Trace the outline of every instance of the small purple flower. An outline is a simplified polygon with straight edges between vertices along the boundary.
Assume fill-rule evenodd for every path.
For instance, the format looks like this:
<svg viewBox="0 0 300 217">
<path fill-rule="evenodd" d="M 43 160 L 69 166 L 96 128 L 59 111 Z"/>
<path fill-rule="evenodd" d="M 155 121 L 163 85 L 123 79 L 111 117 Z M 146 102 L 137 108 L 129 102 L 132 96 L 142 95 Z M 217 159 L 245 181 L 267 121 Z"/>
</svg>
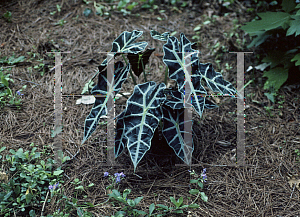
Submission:
<svg viewBox="0 0 300 217">
<path fill-rule="evenodd" d="M 106 177 L 110 174 L 108 172 L 104 172 L 104 177 Z"/>
<path fill-rule="evenodd" d="M 127 176 L 122 172 L 118 174 L 120 175 L 119 176 L 123 177 L 123 178 Z"/>
<path fill-rule="evenodd" d="M 192 173 L 190 172 L 192 171 L 188 170 L 189 173 Z"/>
<path fill-rule="evenodd" d="M 15 92 L 19 95 L 25 95 L 23 94 L 19 91 Z"/>
<path fill-rule="evenodd" d="M 59 184 L 59 182 L 57 183 L 54 185 L 53 184 L 53 189 L 57 188 Z"/>
<path fill-rule="evenodd" d="M 51 190 L 53 189 L 54 190 L 58 187 L 59 183 L 59 182 L 53 185 L 49 185 L 48 189 L 49 187 L 49 190 Z"/>
<path fill-rule="evenodd" d="M 204 181 L 205 183 L 207 179 L 206 171 L 206 168 L 204 168 L 202 174 L 201 175 Z"/>
<path fill-rule="evenodd" d="M 117 183 L 121 181 L 120 179 L 120 176 L 117 176 L 116 180 L 116 184 Z"/>
</svg>

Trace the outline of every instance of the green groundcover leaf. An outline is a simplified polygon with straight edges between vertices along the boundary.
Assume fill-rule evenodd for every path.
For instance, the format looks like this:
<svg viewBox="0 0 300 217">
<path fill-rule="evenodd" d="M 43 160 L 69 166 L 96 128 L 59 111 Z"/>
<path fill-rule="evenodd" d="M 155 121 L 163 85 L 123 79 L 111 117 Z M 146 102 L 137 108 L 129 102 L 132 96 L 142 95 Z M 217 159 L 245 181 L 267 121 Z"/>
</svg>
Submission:
<svg viewBox="0 0 300 217">
<path fill-rule="evenodd" d="M 271 69 L 268 71 L 264 72 L 263 77 L 268 77 L 268 79 L 265 84 L 264 87 L 264 89 L 269 89 L 273 87 L 276 92 L 283 84 L 287 79 L 288 77 L 288 69 L 284 69 L 283 67 L 277 67 L 272 69 Z"/>
<path fill-rule="evenodd" d="M 263 13 L 258 13 L 258 16 L 261 17 L 261 20 L 257 20 L 250 22 L 246 23 L 246 25 L 241 27 L 241 29 L 249 33 L 252 33 L 263 30 L 267 31 L 273 29 L 280 27 L 284 27 L 286 23 L 290 20 L 290 14 L 283 12 L 267 12 Z"/>
<path fill-rule="evenodd" d="M 296 61 L 295 65 L 297 66 L 300 65 L 300 53 L 296 54 L 293 58 L 292 60 L 291 58 L 292 63 L 294 61 Z"/>
<path fill-rule="evenodd" d="M 295 20 L 290 21 L 290 27 L 287 31 L 286 36 L 287 36 L 291 35 L 295 33 L 296 38 L 299 34 L 300 36 L 300 15 L 296 16 L 292 16 L 292 18 Z"/>
</svg>

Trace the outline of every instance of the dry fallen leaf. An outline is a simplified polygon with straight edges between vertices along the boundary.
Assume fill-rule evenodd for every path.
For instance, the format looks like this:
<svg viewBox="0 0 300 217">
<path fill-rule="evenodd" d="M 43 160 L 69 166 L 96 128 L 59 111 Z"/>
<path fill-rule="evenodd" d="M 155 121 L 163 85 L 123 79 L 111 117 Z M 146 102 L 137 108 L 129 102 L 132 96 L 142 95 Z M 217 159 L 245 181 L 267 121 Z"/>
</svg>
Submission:
<svg viewBox="0 0 300 217">
<path fill-rule="evenodd" d="M 3 180 L 6 184 L 8 181 L 8 175 L 4 172 L 0 172 L 0 179 L 1 183 Z"/>
<path fill-rule="evenodd" d="M 300 189 L 300 180 L 298 176 L 294 175 L 287 174 L 287 176 L 288 182 L 291 188 L 293 189 L 294 187 L 295 184 L 296 186 L 296 187 L 299 191 Z"/>
</svg>

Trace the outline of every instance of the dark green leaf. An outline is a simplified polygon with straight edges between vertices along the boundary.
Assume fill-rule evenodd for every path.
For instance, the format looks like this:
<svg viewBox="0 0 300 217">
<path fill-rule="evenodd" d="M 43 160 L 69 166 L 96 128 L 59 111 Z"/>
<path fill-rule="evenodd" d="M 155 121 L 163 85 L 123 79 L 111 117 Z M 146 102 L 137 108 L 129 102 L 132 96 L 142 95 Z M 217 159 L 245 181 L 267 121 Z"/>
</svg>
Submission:
<svg viewBox="0 0 300 217">
<path fill-rule="evenodd" d="M 123 117 L 124 121 L 124 131 L 127 138 L 127 147 L 129 151 L 134 167 L 134 172 L 137 165 L 142 158 L 145 154 L 150 148 L 151 142 L 154 132 L 158 125 L 159 120 L 163 117 L 160 109 L 160 105 L 166 98 L 163 91 L 166 87 L 165 84 L 155 85 L 157 84 L 153 81 L 142 84 L 136 85 L 134 89 L 134 93 L 132 95 L 127 101 L 127 106 Z M 120 138 L 116 137 L 116 140 L 120 142 Z"/>
<path fill-rule="evenodd" d="M 129 61 L 132 66 L 132 69 L 135 75 L 140 76 L 140 74 L 144 71 L 145 67 L 146 64 L 148 63 L 150 55 L 152 54 L 155 49 L 156 48 L 150 48 L 152 49 L 148 49 L 144 52 L 143 52 L 136 54 L 131 54 L 129 53 L 127 57 L 128 57 Z"/>
<path fill-rule="evenodd" d="M 174 110 L 167 106 L 163 105 L 162 107 L 163 113 L 163 129 L 162 131 L 165 138 L 169 145 L 174 151 L 177 156 L 182 160 L 189 165 L 190 163 L 192 153 L 194 148 L 193 147 L 193 141 L 185 140 L 184 141 L 184 136 L 192 133 L 184 131 L 184 127 L 185 123 L 190 122 L 192 122 L 192 120 L 184 120 L 184 108 L 180 109 L 176 109 Z"/>
<path fill-rule="evenodd" d="M 300 15 L 296 16 L 291 16 L 295 19 L 291 21 L 290 22 L 290 27 L 287 31 L 286 36 L 287 36 L 291 35 L 295 33 L 296 38 L 299 34 L 300 36 Z"/>
<path fill-rule="evenodd" d="M 296 5 L 295 1 L 287 0 L 283 0 L 281 5 L 283 10 L 288 13 L 295 9 Z"/>
<path fill-rule="evenodd" d="M 297 66 L 300 65 L 300 53 L 296 54 L 291 60 L 291 62 L 296 61 L 295 65 Z"/>
<path fill-rule="evenodd" d="M 169 37 L 170 33 L 168 32 L 164 32 L 166 33 L 161 34 L 158 32 L 154 30 L 151 30 L 150 33 L 152 38 L 163 41 L 167 41 Z"/>
<path fill-rule="evenodd" d="M 188 192 L 191 194 L 198 194 L 200 191 L 197 189 L 192 189 Z"/>
<path fill-rule="evenodd" d="M 191 204 L 187 207 L 192 208 L 198 208 L 201 207 L 197 204 Z"/>
<path fill-rule="evenodd" d="M 103 71 L 99 74 L 98 83 L 92 90 L 92 94 L 106 95 L 106 97 L 96 97 L 94 105 L 89 115 L 86 119 L 85 122 L 84 133 L 84 137 L 82 143 L 83 144 L 95 130 L 99 121 L 101 117 L 107 114 L 107 107 L 108 97 L 112 97 L 113 91 L 115 95 L 116 94 L 120 91 L 122 85 L 126 79 L 130 68 L 130 65 L 124 66 L 124 64 L 120 61 L 115 64 L 115 70 L 114 75 L 115 83 L 114 85 L 109 83 L 109 89 L 107 86 L 107 70 Z"/>
<path fill-rule="evenodd" d="M 29 194 L 26 194 L 26 203 L 29 204 L 31 202 L 32 198 L 32 194 L 31 193 L 27 193 Z"/>
<path fill-rule="evenodd" d="M 274 29 L 279 27 L 283 27 L 289 20 L 290 19 L 290 15 L 288 13 L 282 12 L 266 12 L 264 13 L 258 13 L 258 16 L 262 18 L 261 20 L 258 20 L 246 23 L 246 25 L 241 27 L 241 29 L 249 33 L 252 33 L 263 30 L 267 31 L 268 30 Z"/>
<path fill-rule="evenodd" d="M 265 84 L 264 87 L 264 89 L 269 89 L 273 87 L 276 92 L 283 84 L 286 81 L 288 77 L 288 69 L 284 69 L 283 67 L 277 67 L 275 68 L 268 70 L 270 71 L 265 71 L 263 75 L 263 77 L 268 77 L 268 79 Z"/>
</svg>

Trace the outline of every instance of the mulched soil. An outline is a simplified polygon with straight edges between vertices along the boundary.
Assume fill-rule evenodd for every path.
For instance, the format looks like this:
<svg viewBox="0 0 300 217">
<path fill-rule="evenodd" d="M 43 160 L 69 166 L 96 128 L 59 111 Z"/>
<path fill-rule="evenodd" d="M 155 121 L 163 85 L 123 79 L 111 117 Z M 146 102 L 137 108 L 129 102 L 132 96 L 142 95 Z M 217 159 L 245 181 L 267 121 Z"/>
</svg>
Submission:
<svg viewBox="0 0 300 217">
<path fill-rule="evenodd" d="M 25 56 L 27 62 L 13 66 L 10 73 L 14 81 L 10 86 L 14 93 L 24 85 L 28 85 L 23 94 L 21 110 L 7 104 L 0 112 L 0 145 L 7 147 L 4 154 L 10 149 L 21 149 L 28 150 L 31 143 L 38 144 L 38 151 L 48 144 L 48 150 L 52 155 L 54 139 L 50 135 L 54 125 L 54 59 L 45 53 L 57 50 L 70 53 L 62 54 L 63 72 L 62 71 L 63 95 L 80 95 L 85 83 L 92 77 L 105 56 L 98 53 L 109 51 L 113 40 L 124 31 L 143 30 L 143 38 L 138 40 L 148 41 L 150 47 L 157 47 L 149 63 L 149 80 L 163 83 L 165 66 L 162 61 L 162 42 L 150 38 L 150 30 L 176 32 L 176 38 L 182 31 L 190 41 L 195 33 L 194 28 L 205 21 L 204 14 L 208 17 L 219 16 L 215 21 L 201 27 L 198 48 L 201 52 L 201 63 L 211 62 L 217 71 L 224 70 L 222 75 L 236 86 L 236 55 L 212 49 L 218 42 L 228 51 L 249 51 L 245 45 L 239 45 L 236 35 L 230 39 L 223 34 L 238 33 L 240 38 L 249 42 L 249 37 L 238 29 L 234 30 L 234 18 L 240 24 L 250 21 L 252 17 L 247 13 L 244 5 L 238 2 L 233 4 L 227 17 L 216 2 L 191 5 L 178 11 L 170 9 L 167 5 L 162 4 L 158 7 L 167 11 L 161 13 L 138 9 L 131 14 L 140 13 L 139 17 L 112 12 L 111 16 L 83 15 L 84 8 L 89 7 L 95 12 L 93 7 L 78 0 L 50 1 L 26 1 L 9 1 L 0 3 L 0 15 L 11 10 L 13 19 L 10 24 L 1 17 L 0 51 L 2 56 Z M 273 104 L 264 96 L 262 73 L 253 71 L 245 72 L 245 83 L 252 79 L 255 81 L 245 88 L 245 119 L 246 141 L 245 167 L 234 166 L 236 147 L 236 101 L 232 98 L 213 99 L 219 104 L 219 108 L 205 111 L 201 119 L 194 113 L 194 133 L 195 149 L 193 153 L 193 168 L 199 175 L 203 168 L 207 168 L 208 179 L 203 190 L 208 197 L 208 203 L 198 199 L 199 209 L 186 212 L 181 216 L 300 216 L 299 186 L 290 186 L 288 181 L 291 174 L 295 180 L 299 180 L 300 165 L 297 161 L 295 149 L 300 149 L 300 139 L 299 124 L 300 118 L 299 85 L 287 85 L 278 91 L 284 101 L 280 109 L 277 104 Z M 152 148 L 139 164 L 135 176 L 128 152 L 124 152 L 117 160 L 119 167 L 106 167 L 101 165 L 105 160 L 105 126 L 99 126 L 90 138 L 82 145 L 84 122 L 93 105 L 76 105 L 77 96 L 63 96 L 63 148 L 64 154 L 71 157 L 78 153 L 65 167 L 65 194 L 69 196 L 73 195 L 74 187 L 70 184 L 76 177 L 86 186 L 92 182 L 95 186 L 87 190 L 88 197 L 79 201 L 89 201 L 95 205 L 108 199 L 105 187 L 108 183 L 103 174 L 106 170 L 111 174 L 123 171 L 127 178 L 121 183 L 120 190 L 127 188 L 133 189 L 130 197 L 144 196 L 137 209 L 148 210 L 150 203 L 172 205 L 168 197 L 172 196 L 177 199 L 182 195 L 185 204 L 191 203 L 194 197 L 189 200 L 189 167 L 175 165 L 181 162 L 156 134 L 153 142 L 162 146 Z M 121 209 L 107 204 L 88 210 L 96 216 L 110 215 Z M 255 64 L 255 55 L 245 53 L 245 69 Z M 131 92 L 134 86 L 129 78 L 122 87 L 122 92 Z M 46 204 L 45 214 L 53 213 L 57 208 L 57 204 Z M 116 101 L 118 113 L 122 111 L 126 101 L 122 98 Z M 57 11 L 56 4 L 61 4 L 61 12 L 50 16 L 50 12 Z M 270 115 L 264 107 L 274 105 Z M 33 69 L 41 63 L 45 64 L 45 68 Z M 67 22 L 62 25 L 56 24 L 62 19 Z M 226 62 L 233 68 L 226 69 Z M 140 76 L 139 83 L 143 83 L 143 76 Z M 4 172 L 9 169 L 2 164 Z M 158 15 L 164 20 L 159 22 Z M 216 63 L 217 54 L 220 62 Z M 38 57 L 32 56 L 39 53 Z"/>
</svg>

